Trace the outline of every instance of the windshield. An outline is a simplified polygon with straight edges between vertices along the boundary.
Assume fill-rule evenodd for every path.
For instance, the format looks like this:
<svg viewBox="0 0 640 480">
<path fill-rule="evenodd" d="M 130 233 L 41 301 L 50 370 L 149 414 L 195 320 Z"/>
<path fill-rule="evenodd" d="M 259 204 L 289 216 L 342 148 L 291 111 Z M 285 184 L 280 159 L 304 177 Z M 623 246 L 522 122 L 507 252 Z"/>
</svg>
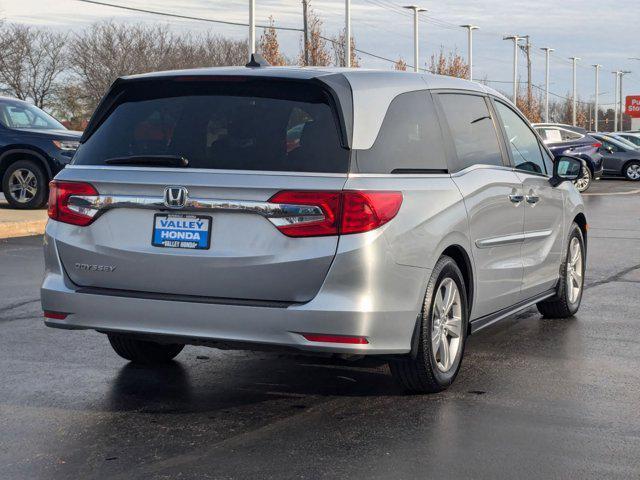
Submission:
<svg viewBox="0 0 640 480">
<path fill-rule="evenodd" d="M 187 159 L 187 168 L 344 173 L 348 170 L 348 150 L 341 147 L 335 115 L 327 97 L 320 87 L 310 84 L 258 80 L 229 82 L 197 81 L 171 81 L 134 83 L 126 86 L 108 117 L 81 145 L 74 158 L 73 164 L 96 165 L 113 164 L 113 158 L 121 165 L 126 164 L 125 159 L 131 156 L 131 162 L 140 165 L 144 158 L 149 158 L 148 166 L 159 166 L 152 156 L 169 156 Z"/>
<path fill-rule="evenodd" d="M 64 126 L 52 117 L 40 109 L 32 105 L 21 102 L 5 102 L 0 102 L 0 123 L 6 127 L 16 129 L 47 129 L 66 130 Z"/>
</svg>

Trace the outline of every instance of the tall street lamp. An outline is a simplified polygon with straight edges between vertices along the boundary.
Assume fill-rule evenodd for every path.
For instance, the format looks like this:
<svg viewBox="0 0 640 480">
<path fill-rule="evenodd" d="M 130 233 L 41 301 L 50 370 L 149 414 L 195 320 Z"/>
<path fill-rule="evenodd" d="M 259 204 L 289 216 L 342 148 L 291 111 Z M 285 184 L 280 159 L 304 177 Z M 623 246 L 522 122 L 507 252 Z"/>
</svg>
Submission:
<svg viewBox="0 0 640 480">
<path fill-rule="evenodd" d="M 420 12 L 426 11 L 427 10 L 415 5 L 411 5 L 409 6 L 405 6 L 406 9 L 413 10 L 414 14 L 414 71 L 417 72 L 419 71 L 419 52 L 418 29 L 418 21 L 419 17 L 418 16 Z"/>
<path fill-rule="evenodd" d="M 468 24 L 464 24 L 466 25 L 461 25 L 462 28 L 466 28 L 468 32 L 468 60 L 469 76 L 469 80 L 473 81 L 473 41 L 472 43 L 473 30 L 479 29 L 479 27 L 474 25 Z"/>
</svg>

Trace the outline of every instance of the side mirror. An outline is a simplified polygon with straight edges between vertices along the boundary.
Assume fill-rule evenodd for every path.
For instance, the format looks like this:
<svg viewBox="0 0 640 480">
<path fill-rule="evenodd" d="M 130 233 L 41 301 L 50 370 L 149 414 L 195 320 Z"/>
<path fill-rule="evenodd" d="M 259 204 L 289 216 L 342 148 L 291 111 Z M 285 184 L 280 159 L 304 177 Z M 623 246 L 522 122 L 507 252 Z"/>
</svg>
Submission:
<svg viewBox="0 0 640 480">
<path fill-rule="evenodd" d="M 575 157 L 565 156 L 559 156 L 555 158 L 554 164 L 553 175 L 550 181 L 551 185 L 555 187 L 566 181 L 575 181 L 582 176 L 584 166 L 583 161 Z"/>
<path fill-rule="evenodd" d="M 602 146 L 601 149 L 602 150 L 610 154 L 614 153 L 614 151 L 613 147 L 609 146 Z"/>
</svg>

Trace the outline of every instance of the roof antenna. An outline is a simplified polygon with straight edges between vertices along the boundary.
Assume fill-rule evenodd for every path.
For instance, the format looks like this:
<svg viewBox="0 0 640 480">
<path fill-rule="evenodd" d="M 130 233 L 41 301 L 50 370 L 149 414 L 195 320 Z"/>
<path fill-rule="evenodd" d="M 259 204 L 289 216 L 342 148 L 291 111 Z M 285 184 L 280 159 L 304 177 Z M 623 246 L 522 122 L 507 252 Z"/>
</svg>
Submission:
<svg viewBox="0 0 640 480">
<path fill-rule="evenodd" d="M 253 53 L 252 52 L 250 61 L 245 65 L 245 67 L 250 68 L 254 68 L 267 67 L 272 66 L 263 56 L 257 53 Z"/>
</svg>

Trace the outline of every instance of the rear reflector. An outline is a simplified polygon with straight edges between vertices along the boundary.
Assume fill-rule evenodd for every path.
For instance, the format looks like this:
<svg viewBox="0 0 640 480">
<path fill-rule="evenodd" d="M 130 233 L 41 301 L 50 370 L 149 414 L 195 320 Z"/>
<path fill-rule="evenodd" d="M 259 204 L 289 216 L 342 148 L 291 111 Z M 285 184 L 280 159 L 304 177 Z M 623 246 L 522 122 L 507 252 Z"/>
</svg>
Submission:
<svg viewBox="0 0 640 480">
<path fill-rule="evenodd" d="M 328 343 L 358 344 L 367 344 L 369 343 L 366 337 L 337 335 L 317 334 L 304 333 L 302 334 L 305 339 L 311 342 Z"/>
<path fill-rule="evenodd" d="M 83 226 L 89 225 L 93 221 L 96 210 L 89 208 L 85 208 L 69 205 L 69 198 L 72 196 L 98 196 L 97 190 L 90 184 L 82 182 L 73 182 L 53 180 L 49 185 L 48 214 L 49 218 L 57 221 L 74 225 Z"/>
<path fill-rule="evenodd" d="M 316 207 L 323 212 L 319 219 L 317 215 L 287 217 L 281 218 L 276 226 L 284 234 L 291 237 L 306 237 L 340 235 L 362 233 L 376 229 L 388 222 L 396 216 L 401 206 L 403 199 L 402 193 L 397 191 L 346 191 L 282 191 L 275 194 L 268 202 L 283 206 L 283 211 L 286 211 L 286 206 L 291 205 Z"/>
<path fill-rule="evenodd" d="M 66 318 L 69 314 L 68 313 L 56 312 L 48 311 L 44 311 L 44 316 L 45 318 L 61 320 L 66 319 Z"/>
</svg>

